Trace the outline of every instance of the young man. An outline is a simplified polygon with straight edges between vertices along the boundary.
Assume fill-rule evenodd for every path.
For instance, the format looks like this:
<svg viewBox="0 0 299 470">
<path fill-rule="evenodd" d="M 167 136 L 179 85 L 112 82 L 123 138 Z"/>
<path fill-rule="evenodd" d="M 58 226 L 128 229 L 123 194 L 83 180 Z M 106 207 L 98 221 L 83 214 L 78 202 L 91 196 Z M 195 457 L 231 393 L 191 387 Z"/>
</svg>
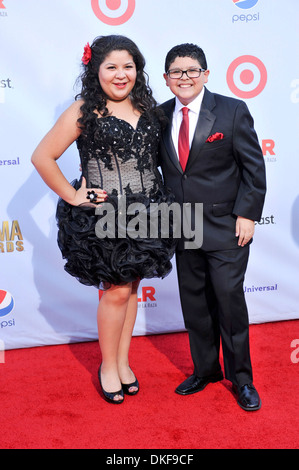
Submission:
<svg viewBox="0 0 299 470">
<path fill-rule="evenodd" d="M 198 46 L 191 44 L 182 44 L 171 49 L 166 57 L 164 79 L 175 97 L 161 105 L 170 122 L 162 135 L 160 161 L 166 186 L 174 192 L 177 203 L 190 205 L 195 213 L 195 203 L 203 203 L 203 242 L 200 248 L 187 249 L 183 238 L 179 241 L 176 257 L 181 302 L 185 325 L 189 335 L 191 353 L 195 372 L 176 388 L 176 392 L 185 395 L 201 391 L 208 383 L 217 382 L 223 378 L 219 360 L 219 340 L 221 335 L 224 361 L 225 377 L 232 382 L 238 403 L 245 411 L 258 410 L 262 403 L 253 383 L 249 345 L 249 328 L 248 315 L 243 288 L 243 284 L 255 223 L 261 217 L 266 189 L 264 160 L 253 125 L 253 120 L 245 103 L 239 100 L 212 93 L 205 88 L 209 75 L 204 52 Z"/>
</svg>

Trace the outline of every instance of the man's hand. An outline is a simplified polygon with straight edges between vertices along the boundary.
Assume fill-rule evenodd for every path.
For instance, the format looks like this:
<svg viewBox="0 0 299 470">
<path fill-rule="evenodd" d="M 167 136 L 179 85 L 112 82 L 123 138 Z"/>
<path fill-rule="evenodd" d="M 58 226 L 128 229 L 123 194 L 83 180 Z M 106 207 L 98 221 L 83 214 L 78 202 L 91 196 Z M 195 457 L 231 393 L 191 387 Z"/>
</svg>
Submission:
<svg viewBox="0 0 299 470">
<path fill-rule="evenodd" d="M 252 220 L 244 218 L 244 217 L 239 216 L 237 217 L 236 226 L 236 237 L 239 237 L 238 244 L 238 245 L 243 247 L 244 246 L 251 240 L 254 234 L 255 226 L 255 222 Z"/>
</svg>

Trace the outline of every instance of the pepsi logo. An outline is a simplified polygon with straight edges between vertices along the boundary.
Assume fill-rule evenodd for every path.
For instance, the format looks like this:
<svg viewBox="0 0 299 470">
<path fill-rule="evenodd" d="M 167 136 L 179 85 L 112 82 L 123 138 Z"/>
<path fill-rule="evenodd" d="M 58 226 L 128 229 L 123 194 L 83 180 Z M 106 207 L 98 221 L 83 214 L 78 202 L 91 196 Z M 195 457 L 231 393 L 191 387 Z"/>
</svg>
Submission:
<svg viewBox="0 0 299 470">
<path fill-rule="evenodd" d="M 3 317 L 11 313 L 14 307 L 14 300 L 11 294 L 8 292 L 4 290 L 0 290 L 0 317 Z"/>
<path fill-rule="evenodd" d="M 94 13 L 100 21 L 106 24 L 114 26 L 120 25 L 126 22 L 130 19 L 133 14 L 135 10 L 135 0 L 91 0 L 91 6 Z"/>
<path fill-rule="evenodd" d="M 255 6 L 258 2 L 258 0 L 233 0 L 233 3 L 238 7 L 242 9 L 249 9 Z"/>
</svg>

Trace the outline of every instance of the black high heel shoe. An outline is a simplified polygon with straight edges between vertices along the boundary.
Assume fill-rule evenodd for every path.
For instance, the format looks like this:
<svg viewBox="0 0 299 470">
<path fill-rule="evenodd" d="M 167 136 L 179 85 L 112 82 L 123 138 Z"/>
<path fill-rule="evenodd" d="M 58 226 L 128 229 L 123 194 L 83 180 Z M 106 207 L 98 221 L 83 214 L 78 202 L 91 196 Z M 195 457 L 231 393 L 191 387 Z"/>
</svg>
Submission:
<svg viewBox="0 0 299 470">
<path fill-rule="evenodd" d="M 128 384 L 123 384 L 122 382 L 122 389 L 125 394 L 130 395 L 136 395 L 139 391 L 139 383 L 137 379 L 132 383 Z M 132 387 L 136 387 L 138 389 L 136 390 L 131 392 L 129 389 Z"/>
<path fill-rule="evenodd" d="M 103 387 L 102 385 L 101 378 L 101 366 L 100 366 L 98 371 L 98 375 L 99 381 L 103 395 L 107 402 L 114 404 L 119 404 L 123 403 L 124 399 L 124 394 L 123 389 L 118 390 L 120 391 L 114 392 L 106 392 Z M 117 400 L 113 399 L 118 395 L 122 396 L 122 399 Z"/>
</svg>

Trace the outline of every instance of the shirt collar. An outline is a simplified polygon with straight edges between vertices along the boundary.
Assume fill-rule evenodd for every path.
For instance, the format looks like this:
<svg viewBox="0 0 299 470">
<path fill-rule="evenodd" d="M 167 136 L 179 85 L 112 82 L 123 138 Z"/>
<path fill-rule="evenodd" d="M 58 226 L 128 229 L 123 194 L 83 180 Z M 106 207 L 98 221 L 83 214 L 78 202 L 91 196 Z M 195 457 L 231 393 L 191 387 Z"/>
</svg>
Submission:
<svg viewBox="0 0 299 470">
<path fill-rule="evenodd" d="M 203 88 L 197 97 L 191 102 L 188 105 L 189 110 L 197 114 L 199 114 L 201 107 L 202 102 L 204 94 L 205 89 L 203 86 Z M 176 96 L 175 101 L 175 105 L 174 114 L 177 115 L 185 105 L 182 104 Z"/>
</svg>

